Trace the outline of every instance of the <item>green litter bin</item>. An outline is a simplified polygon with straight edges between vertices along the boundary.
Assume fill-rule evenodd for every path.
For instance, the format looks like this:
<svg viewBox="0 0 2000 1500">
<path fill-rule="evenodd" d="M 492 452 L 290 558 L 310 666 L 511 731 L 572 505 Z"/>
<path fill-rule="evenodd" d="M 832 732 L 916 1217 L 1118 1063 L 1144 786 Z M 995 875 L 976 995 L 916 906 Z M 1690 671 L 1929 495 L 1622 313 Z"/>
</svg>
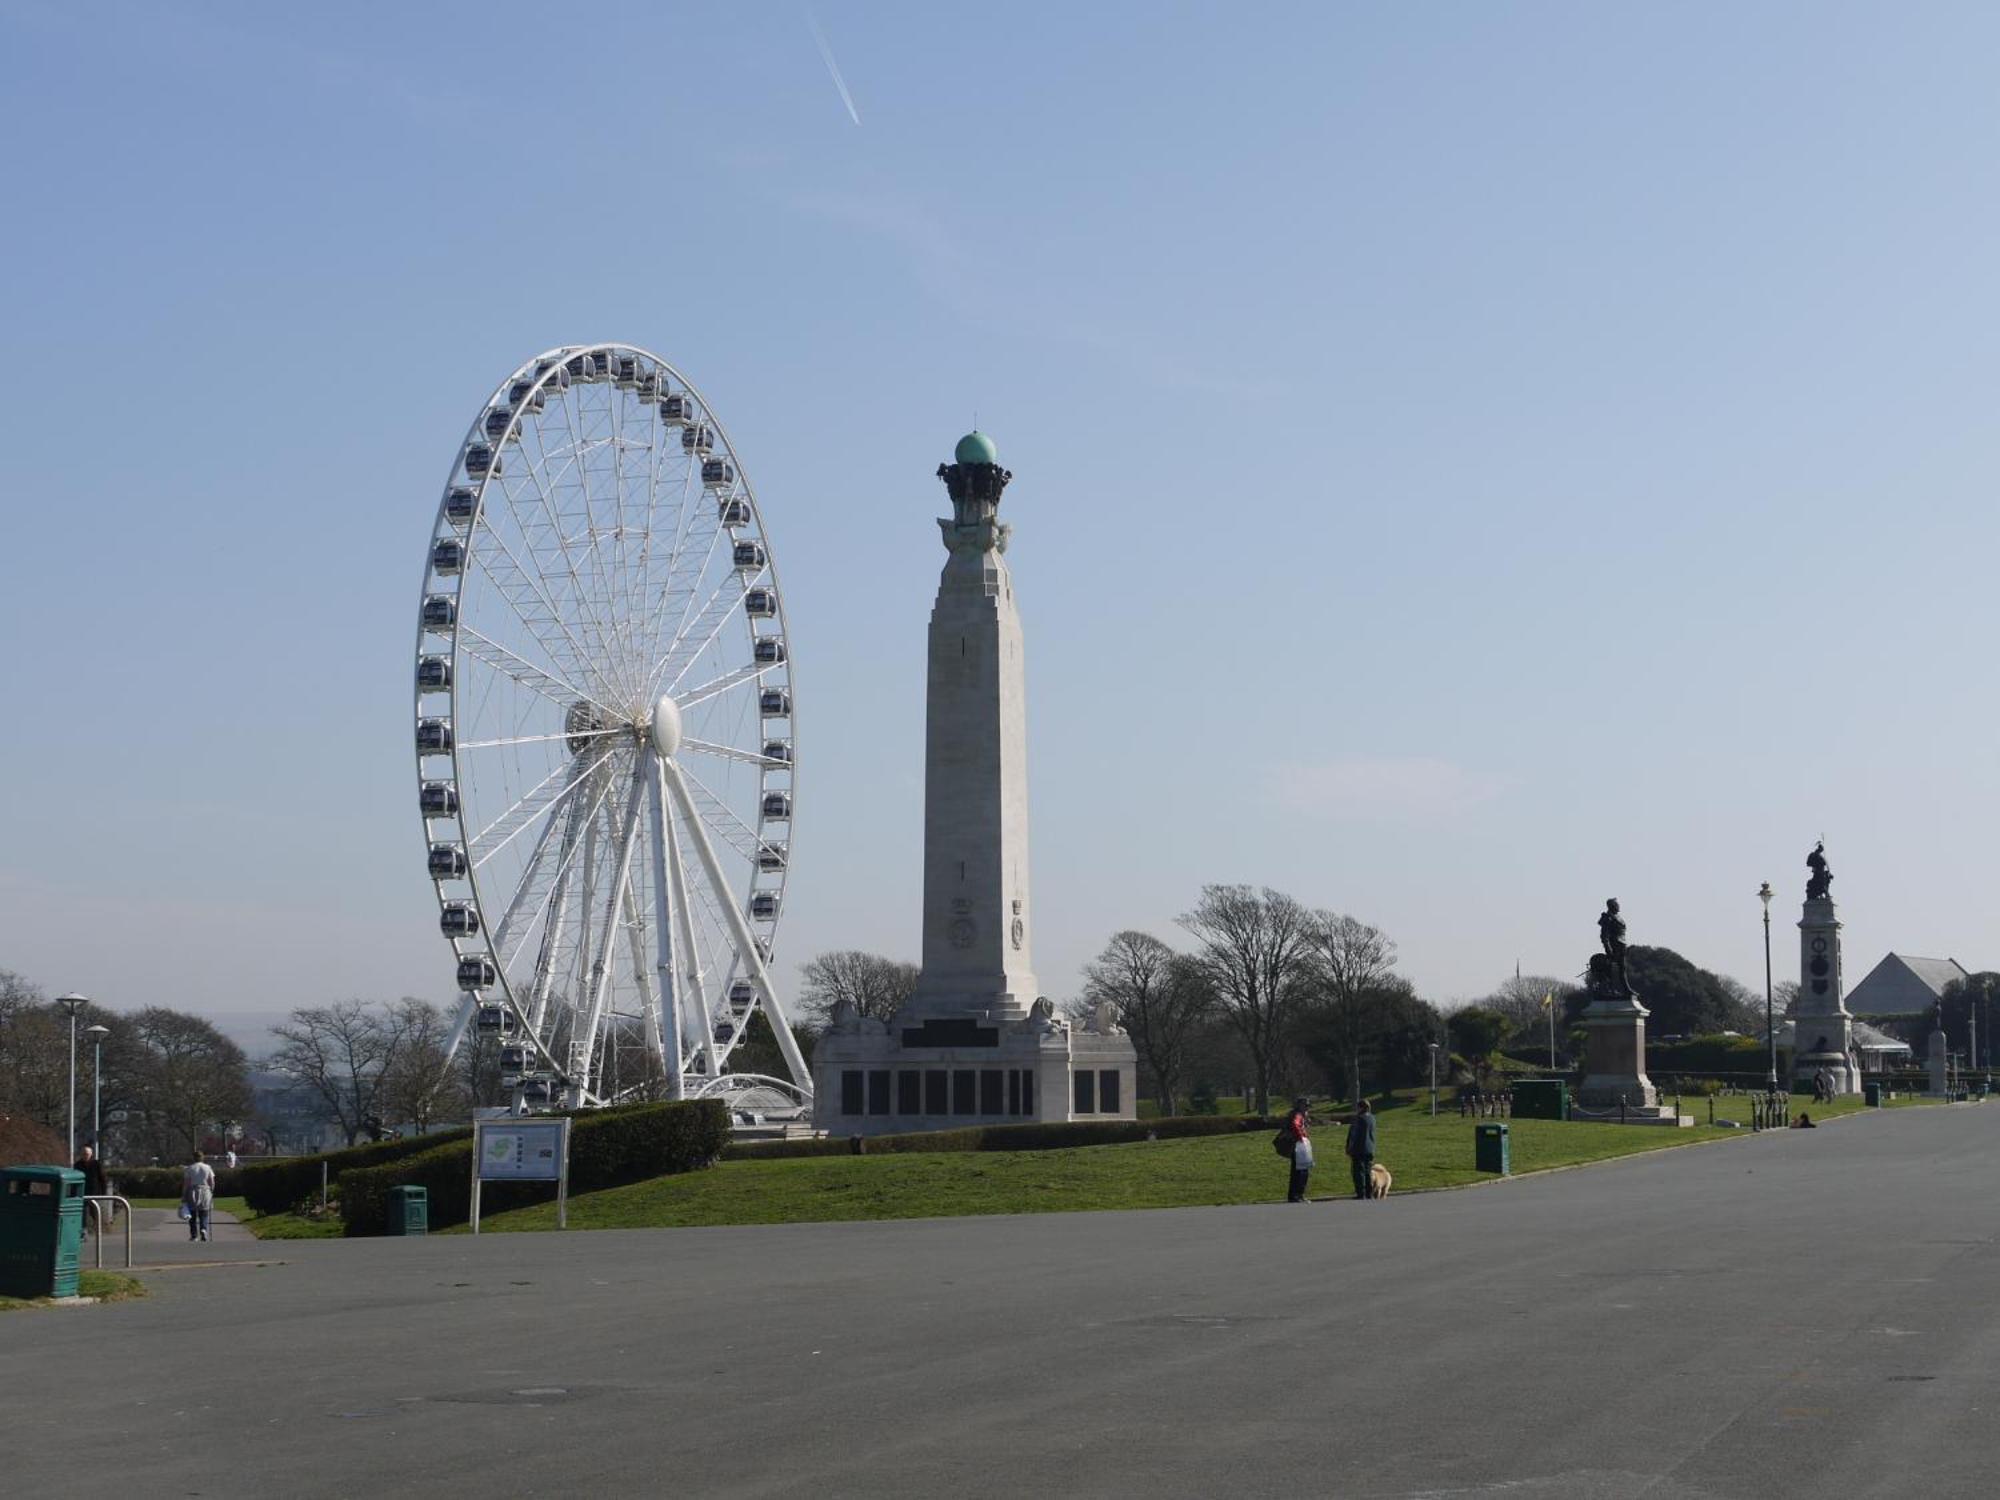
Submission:
<svg viewBox="0 0 2000 1500">
<path fill-rule="evenodd" d="M 1503 1175 L 1510 1175 L 1510 1148 L 1509 1125 L 1496 1122 L 1477 1125 L 1475 1132 L 1476 1145 L 1475 1170 Z"/>
<path fill-rule="evenodd" d="M 65 1167 L 35 1165 L 0 1169 L 0 1295 L 22 1298 L 73 1297 L 78 1293 L 81 1256 L 85 1184 L 83 1174 Z"/>
<path fill-rule="evenodd" d="M 1881 1107 L 1883 1100 L 1883 1091 L 1882 1084 L 1878 1081 L 1872 1081 L 1864 1084 L 1864 1103 L 1870 1107 Z"/>
<path fill-rule="evenodd" d="M 387 1234 L 394 1236 L 426 1235 L 428 1228 L 427 1187 L 405 1184 L 392 1187 L 388 1192 L 388 1219 Z"/>
</svg>

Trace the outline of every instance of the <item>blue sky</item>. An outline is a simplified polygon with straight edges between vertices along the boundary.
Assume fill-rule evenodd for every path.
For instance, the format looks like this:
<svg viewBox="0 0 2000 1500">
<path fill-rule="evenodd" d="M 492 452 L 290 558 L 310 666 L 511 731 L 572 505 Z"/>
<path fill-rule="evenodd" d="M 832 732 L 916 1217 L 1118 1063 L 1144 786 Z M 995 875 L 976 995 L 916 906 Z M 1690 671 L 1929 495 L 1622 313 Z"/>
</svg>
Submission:
<svg viewBox="0 0 2000 1500">
<path fill-rule="evenodd" d="M 1828 838 L 1855 979 L 1887 948 L 1999 965 L 1982 833 L 1994 825 L 1992 629 L 2000 129 L 1991 94 L 2000 12 L 1978 5 L 818 6 L 862 123 L 849 120 L 800 5 L 317 7 L 0 7 L 0 92 L 14 149 L 0 165 L 9 393 L 0 406 L 0 682 L 14 732 L 1 737 L 0 965 L 128 1007 L 156 1001 L 246 1018 L 341 996 L 448 995 L 407 754 L 411 615 L 436 496 L 465 425 L 496 380 L 543 347 L 610 337 L 650 347 L 691 373 L 728 424 L 764 507 L 789 598 L 801 715 L 801 815 L 780 968 L 832 945 L 918 951 L 923 633 L 938 566 L 936 464 L 976 415 L 1017 475 L 1006 504 L 1028 639 L 1039 971 L 1055 996 L 1115 928 L 1173 929 L 1205 880 L 1262 881 L 1385 927 L 1424 994 L 1465 1000 L 1512 972 L 1580 969 L 1603 897 L 1622 897 L 1633 935 L 1756 983 L 1760 880 L 1775 882 L 1789 923 L 1813 838 Z"/>
</svg>

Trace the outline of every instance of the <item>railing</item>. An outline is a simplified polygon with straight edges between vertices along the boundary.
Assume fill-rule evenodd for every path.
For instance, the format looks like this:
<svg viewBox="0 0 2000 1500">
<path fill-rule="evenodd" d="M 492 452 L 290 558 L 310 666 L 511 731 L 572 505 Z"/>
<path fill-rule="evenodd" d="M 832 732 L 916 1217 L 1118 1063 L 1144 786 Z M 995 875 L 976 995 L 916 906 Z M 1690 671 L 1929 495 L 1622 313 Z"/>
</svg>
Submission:
<svg viewBox="0 0 2000 1500">
<path fill-rule="evenodd" d="M 122 1206 L 125 1236 L 125 1269 L 130 1270 L 133 1266 L 133 1213 L 131 1204 L 126 1198 L 116 1195 L 98 1195 L 85 1198 L 86 1211 L 95 1215 L 97 1228 L 95 1236 L 95 1269 L 103 1270 L 104 1209 L 99 1205 L 113 1204 Z"/>
</svg>

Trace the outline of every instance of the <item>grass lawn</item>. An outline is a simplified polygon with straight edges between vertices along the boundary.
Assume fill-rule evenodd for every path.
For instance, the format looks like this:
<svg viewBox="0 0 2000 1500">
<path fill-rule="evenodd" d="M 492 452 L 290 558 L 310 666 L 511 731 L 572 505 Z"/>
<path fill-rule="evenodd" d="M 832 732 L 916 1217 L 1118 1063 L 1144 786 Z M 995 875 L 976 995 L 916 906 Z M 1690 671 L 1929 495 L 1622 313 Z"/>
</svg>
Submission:
<svg viewBox="0 0 2000 1500">
<path fill-rule="evenodd" d="M 124 1274 L 83 1269 L 79 1279 L 79 1295 L 95 1299 L 100 1302 L 112 1302 L 142 1298 L 148 1295 L 146 1287 L 138 1279 Z M 26 1299 L 0 1297 L 0 1312 L 32 1307 L 56 1306 L 55 1299 Z"/>
<path fill-rule="evenodd" d="M 572 1197 L 568 1208 L 571 1228 L 663 1227 L 1195 1206 L 1272 1201 L 1284 1195 L 1285 1167 L 1261 1130 L 1237 1136 L 1193 1138 L 1035 1152 L 947 1153 L 730 1161 L 705 1170 Z M 1705 1106 L 1685 1108 L 1705 1123 L 1690 1129 L 1516 1119 L 1509 1123 L 1512 1169 L 1521 1174 L 1750 1133 L 1706 1125 Z M 1434 1121 L 1418 1105 L 1384 1109 L 1378 1126 L 1380 1159 L 1394 1172 L 1397 1191 L 1458 1186 L 1489 1178 L 1473 1169 L 1475 1120 L 1442 1113 Z M 1339 1125 L 1315 1134 L 1321 1160 L 1313 1175 L 1314 1196 L 1346 1195 L 1349 1187 Z M 556 1225 L 553 1203 L 486 1217 L 482 1231 L 546 1230 Z M 1861 1110 L 1859 1100 L 1828 1107 L 1827 1117 Z M 1717 1119 L 1748 1113 L 1727 1101 L 1718 1103 Z"/>
</svg>

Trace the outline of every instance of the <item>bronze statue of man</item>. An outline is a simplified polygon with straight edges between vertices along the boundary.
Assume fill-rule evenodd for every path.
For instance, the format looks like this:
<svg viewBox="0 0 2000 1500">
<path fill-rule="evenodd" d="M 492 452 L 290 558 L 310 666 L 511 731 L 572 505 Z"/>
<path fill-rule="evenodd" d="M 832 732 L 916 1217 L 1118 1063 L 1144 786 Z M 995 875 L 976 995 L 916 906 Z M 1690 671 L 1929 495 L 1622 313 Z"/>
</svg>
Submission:
<svg viewBox="0 0 2000 1500">
<path fill-rule="evenodd" d="M 1814 850 L 1808 855 L 1806 863 L 1810 872 L 1807 890 L 1807 900 L 1829 899 L 1832 873 L 1824 854 L 1824 846 L 1822 841 L 1817 843 Z"/>
<path fill-rule="evenodd" d="M 1620 913 L 1620 902 L 1615 898 L 1609 898 L 1599 919 L 1600 939 L 1604 954 L 1609 959 L 1621 988 L 1629 992 L 1626 964 L 1626 924 Z"/>
</svg>

